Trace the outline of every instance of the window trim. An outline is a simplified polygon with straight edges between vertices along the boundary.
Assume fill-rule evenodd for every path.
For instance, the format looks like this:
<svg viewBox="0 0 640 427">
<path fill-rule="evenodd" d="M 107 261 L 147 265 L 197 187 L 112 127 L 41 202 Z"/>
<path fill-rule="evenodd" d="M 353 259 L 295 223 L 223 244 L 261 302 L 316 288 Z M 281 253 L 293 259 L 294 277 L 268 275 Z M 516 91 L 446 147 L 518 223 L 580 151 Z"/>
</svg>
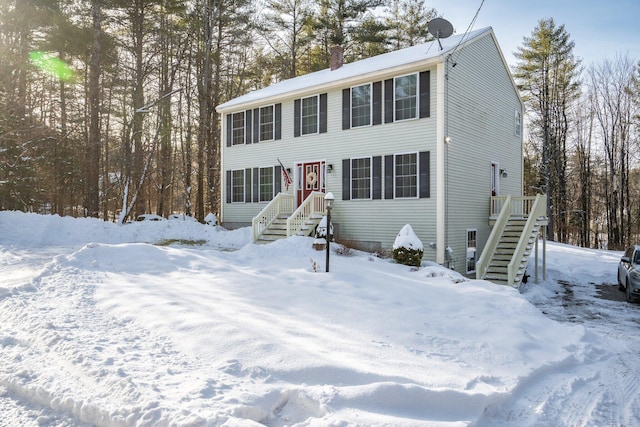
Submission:
<svg viewBox="0 0 640 427">
<path fill-rule="evenodd" d="M 521 137 L 522 135 L 522 115 L 521 111 L 517 110 L 515 110 L 514 124 L 515 128 L 514 130 L 515 134 L 515 136 Z"/>
<path fill-rule="evenodd" d="M 475 273 L 477 269 L 477 260 L 478 262 L 477 253 L 478 255 L 477 246 L 477 228 L 470 228 L 466 230 L 466 234 L 465 257 L 465 268 L 466 274 Z M 470 240 L 469 237 L 469 233 L 474 233 L 475 240 L 474 253 L 473 261 L 474 263 L 474 269 L 469 271 L 469 260 L 472 259 L 468 257 L 470 247 L 469 244 Z"/>
<path fill-rule="evenodd" d="M 410 120 L 415 120 L 420 118 L 420 80 L 418 71 L 416 72 L 407 74 L 393 77 L 393 84 L 392 88 L 393 92 L 393 122 L 402 122 Z M 415 100 L 415 106 L 413 110 L 413 117 L 406 118 L 400 119 L 397 118 L 397 109 L 396 105 L 398 100 L 396 96 L 396 83 L 398 79 L 413 76 L 415 79 L 415 93 L 413 97 Z"/>
<path fill-rule="evenodd" d="M 368 200 L 373 200 L 373 156 L 364 156 L 360 157 L 354 157 L 349 159 L 350 173 L 349 188 L 350 186 L 350 200 L 355 200 L 359 201 Z M 354 188 L 353 184 L 354 180 L 353 167 L 353 160 L 362 160 L 364 159 L 369 159 L 369 164 L 368 168 L 369 170 L 369 196 L 367 197 L 358 198 L 354 197 Z"/>
<path fill-rule="evenodd" d="M 231 204 L 238 203 L 246 203 L 246 192 L 245 173 L 245 169 L 232 169 L 230 179 L 231 177 L 231 187 L 230 185 L 231 193 Z M 234 187 L 234 176 L 237 172 L 240 174 L 242 180 L 242 184 Z M 242 187 L 242 200 L 235 200 L 235 194 L 234 189 Z"/>
<path fill-rule="evenodd" d="M 409 152 L 393 153 L 393 198 L 399 200 L 405 200 L 420 199 L 420 157 L 419 152 Z M 414 175 L 416 180 L 415 191 L 415 196 L 401 197 L 397 195 L 397 179 L 398 177 L 396 171 L 397 161 L 397 157 L 405 155 L 415 155 L 415 164 L 416 170 Z"/>
<path fill-rule="evenodd" d="M 316 135 L 320 133 L 320 94 L 316 94 L 309 96 L 300 98 L 300 136 L 312 135 Z M 304 118 L 305 120 L 304 111 L 304 101 L 312 98 L 316 98 L 316 111 L 315 115 L 316 121 L 315 132 L 309 132 L 305 133 Z M 311 115 L 306 117 L 312 117 Z"/>
<path fill-rule="evenodd" d="M 231 113 L 231 130 L 230 128 L 231 136 L 231 146 L 243 145 L 246 144 L 246 111 L 238 111 L 240 112 Z M 235 127 L 235 116 L 242 114 L 242 127 Z M 242 142 L 236 142 L 235 133 L 236 130 L 242 130 Z"/>
<path fill-rule="evenodd" d="M 275 121 L 275 104 L 271 104 L 258 107 L 259 112 L 258 113 L 259 124 L 258 125 L 258 142 L 267 142 L 275 140 L 276 126 Z M 263 139 L 263 132 L 262 128 L 264 124 L 262 120 L 263 116 L 262 115 L 262 110 L 267 108 L 271 108 L 271 122 L 265 122 L 271 124 L 271 138 L 267 139 Z"/>
<path fill-rule="evenodd" d="M 355 128 L 368 127 L 373 125 L 373 83 L 370 82 L 350 87 L 350 96 L 349 100 L 350 104 L 349 108 L 350 122 L 350 127 Z M 368 104 L 368 123 L 358 125 L 354 124 L 353 103 L 353 92 L 355 88 L 365 87 L 363 86 L 368 86 L 369 90 L 368 97 L 369 97 Z"/>
<path fill-rule="evenodd" d="M 275 191 L 275 173 L 274 166 L 268 166 L 264 167 L 258 167 L 258 202 L 260 203 L 265 202 L 269 202 L 273 199 Z M 263 194 L 262 188 L 263 186 L 263 178 L 262 170 L 270 170 L 267 176 L 271 177 L 270 190 L 270 197 L 266 200 L 262 198 Z"/>
</svg>

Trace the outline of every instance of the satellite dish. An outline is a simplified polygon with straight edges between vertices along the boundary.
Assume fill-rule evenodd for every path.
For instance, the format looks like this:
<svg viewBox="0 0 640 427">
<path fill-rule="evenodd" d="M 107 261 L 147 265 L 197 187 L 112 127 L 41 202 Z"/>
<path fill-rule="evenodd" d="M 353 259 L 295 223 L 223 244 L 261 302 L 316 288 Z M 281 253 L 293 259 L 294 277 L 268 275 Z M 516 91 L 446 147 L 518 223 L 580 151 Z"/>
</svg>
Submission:
<svg viewBox="0 0 640 427">
<path fill-rule="evenodd" d="M 438 41 L 441 51 L 443 48 L 440 42 L 440 38 L 446 38 L 450 37 L 453 33 L 453 27 L 450 22 L 443 18 L 435 18 L 430 21 L 428 25 L 428 29 L 429 33 L 433 35 Z"/>
</svg>

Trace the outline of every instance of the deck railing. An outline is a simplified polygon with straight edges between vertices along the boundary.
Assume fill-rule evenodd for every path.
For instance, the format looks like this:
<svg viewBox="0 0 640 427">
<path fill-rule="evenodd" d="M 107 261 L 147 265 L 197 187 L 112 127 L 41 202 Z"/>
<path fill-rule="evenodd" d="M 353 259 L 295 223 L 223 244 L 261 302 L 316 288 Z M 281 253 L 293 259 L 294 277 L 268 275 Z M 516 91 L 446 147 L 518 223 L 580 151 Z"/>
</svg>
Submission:
<svg viewBox="0 0 640 427">
<path fill-rule="evenodd" d="M 314 215 L 324 215 L 325 207 L 325 200 L 324 202 L 325 193 L 321 192 L 312 192 L 294 212 L 287 220 L 287 237 L 297 234 L 303 227 L 308 218 Z"/>
<path fill-rule="evenodd" d="M 490 209 L 491 207 L 490 217 L 494 218 L 500 214 L 505 203 L 508 198 L 510 199 L 510 208 L 509 212 L 511 217 L 519 217 L 526 218 L 532 210 L 538 196 L 510 197 L 512 196 L 493 196 L 491 198 L 491 202 Z"/>
<path fill-rule="evenodd" d="M 528 211 L 528 218 L 518 243 L 508 267 L 508 284 L 513 285 L 521 264 L 521 261 L 537 222 L 539 218 L 546 216 L 547 203 L 546 195 L 536 195 Z"/>
<path fill-rule="evenodd" d="M 482 279 L 486 273 L 489 266 L 489 263 L 496 249 L 508 220 L 510 216 L 512 199 L 510 195 L 505 197 L 492 197 L 491 204 L 491 215 L 494 216 L 494 206 L 499 203 L 500 209 L 496 220 L 492 230 L 483 250 L 481 255 L 478 260 L 476 266 L 476 278 Z"/>
<path fill-rule="evenodd" d="M 259 214 L 252 219 L 252 234 L 253 242 L 256 242 L 263 231 L 281 214 L 290 214 L 294 208 L 294 197 L 292 194 L 278 193 L 270 203 L 265 206 Z"/>
</svg>

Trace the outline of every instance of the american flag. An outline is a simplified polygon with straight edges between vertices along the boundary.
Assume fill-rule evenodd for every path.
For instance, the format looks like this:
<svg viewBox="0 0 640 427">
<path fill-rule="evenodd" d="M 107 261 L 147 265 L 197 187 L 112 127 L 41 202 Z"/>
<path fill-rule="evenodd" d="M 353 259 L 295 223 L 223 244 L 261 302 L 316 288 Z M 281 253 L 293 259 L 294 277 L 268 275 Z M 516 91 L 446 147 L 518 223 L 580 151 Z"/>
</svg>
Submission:
<svg viewBox="0 0 640 427">
<path fill-rule="evenodd" d="M 281 167 L 285 185 L 285 191 L 288 191 L 288 189 L 292 182 L 292 178 L 291 177 L 282 163 L 279 158 L 277 159 Z"/>
</svg>

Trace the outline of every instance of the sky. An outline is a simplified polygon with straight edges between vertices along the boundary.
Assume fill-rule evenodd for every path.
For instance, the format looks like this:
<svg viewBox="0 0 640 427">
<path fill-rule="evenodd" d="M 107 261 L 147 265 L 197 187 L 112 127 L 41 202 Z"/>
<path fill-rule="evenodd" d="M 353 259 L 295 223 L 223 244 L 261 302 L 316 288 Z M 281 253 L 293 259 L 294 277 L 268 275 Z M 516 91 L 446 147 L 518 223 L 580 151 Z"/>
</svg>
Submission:
<svg viewBox="0 0 640 427">
<path fill-rule="evenodd" d="M 605 59 L 615 60 L 616 55 L 628 55 L 637 62 L 640 58 L 640 26 L 637 21 L 640 16 L 640 0 L 611 0 L 607 1 L 585 0 L 543 0 L 533 1 L 511 0 L 469 0 L 427 0 L 425 4 L 436 9 L 440 15 L 452 23 L 455 33 L 463 33 L 471 23 L 478 9 L 482 5 L 476 21 L 471 29 L 477 29 L 489 26 L 493 28 L 501 48 L 509 65 L 516 64 L 513 54 L 523 42 L 523 37 L 529 37 L 541 19 L 553 18 L 557 25 L 564 25 L 571 38 L 575 43 L 575 55 L 582 59 L 585 66 L 598 63 Z"/>
<path fill-rule="evenodd" d="M 547 242 L 547 278 L 536 285 L 530 280 L 521 290 L 472 279 L 425 260 L 418 268 L 396 264 L 392 260 L 332 245 L 331 272 L 325 272 L 324 253 L 312 249 L 313 238 L 297 236 L 266 245 L 250 244 L 250 227 L 232 230 L 181 220 L 145 221 L 122 225 L 90 219 L 0 211 L 0 426 L 121 426 L 154 427 L 160 425 L 240 427 L 402 426 L 407 427 L 615 426 L 640 425 L 640 336 L 637 332 L 640 305 L 598 298 L 596 284 L 619 296 L 615 270 L 622 252 L 591 250 Z"/>
</svg>

